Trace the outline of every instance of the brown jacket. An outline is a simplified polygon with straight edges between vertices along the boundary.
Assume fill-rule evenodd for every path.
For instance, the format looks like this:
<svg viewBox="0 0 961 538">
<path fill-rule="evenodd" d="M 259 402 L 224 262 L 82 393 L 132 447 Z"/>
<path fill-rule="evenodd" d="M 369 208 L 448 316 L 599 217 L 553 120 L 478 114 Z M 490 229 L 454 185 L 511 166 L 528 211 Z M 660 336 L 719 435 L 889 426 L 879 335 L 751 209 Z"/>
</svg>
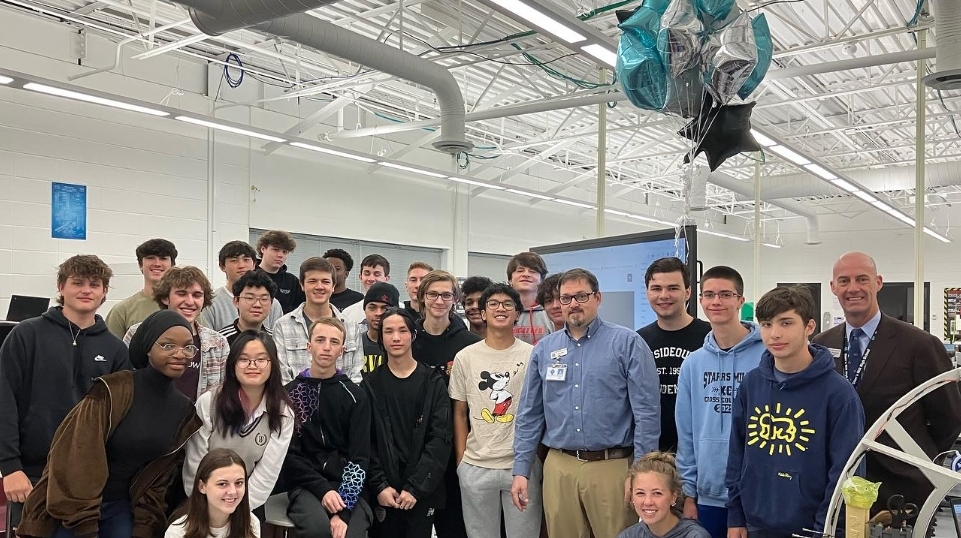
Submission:
<svg viewBox="0 0 961 538">
<path fill-rule="evenodd" d="M 60 525 L 72 530 L 77 537 L 93 537 L 97 535 L 102 493 L 108 474 L 106 443 L 131 406 L 134 394 L 133 371 L 123 371 L 99 378 L 81 402 L 74 407 L 56 432 L 42 477 L 26 500 L 20 525 L 16 531 L 20 537 L 50 537 Z M 164 456 L 147 464 L 133 480 L 130 489 L 133 524 L 132 536 L 136 538 L 150 538 L 165 528 L 165 494 L 178 463 L 182 459 L 186 442 L 202 425 L 191 405 L 189 414 L 184 416 L 174 444 Z"/>
<path fill-rule="evenodd" d="M 875 339 L 869 344 L 867 360 L 862 379 L 856 388 L 864 407 L 866 426 L 875 423 L 897 399 L 927 380 L 949 370 L 951 366 L 943 345 L 937 338 L 909 324 L 882 314 Z M 957 385 L 951 384 L 933 392 L 908 408 L 898 416 L 898 421 L 930 458 L 950 449 L 961 431 L 961 395 Z M 867 478 L 873 482 L 882 482 L 880 493 L 872 513 L 883 509 L 890 495 L 903 494 L 908 501 L 921 506 L 933 488 L 916 467 L 870 451 L 867 456 Z M 845 324 L 820 333 L 813 341 L 831 349 L 836 356 L 844 344 Z M 888 435 L 881 435 L 877 441 L 890 446 L 897 446 Z M 844 365 L 838 356 L 837 363 L 838 372 L 844 375 Z"/>
</svg>

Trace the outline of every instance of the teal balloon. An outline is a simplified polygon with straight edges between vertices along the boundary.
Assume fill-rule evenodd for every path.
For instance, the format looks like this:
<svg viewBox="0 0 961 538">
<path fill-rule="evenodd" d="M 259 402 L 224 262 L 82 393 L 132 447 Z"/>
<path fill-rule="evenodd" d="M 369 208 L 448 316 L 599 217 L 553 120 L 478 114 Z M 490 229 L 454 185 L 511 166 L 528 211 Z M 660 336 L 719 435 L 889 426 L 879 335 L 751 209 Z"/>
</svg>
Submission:
<svg viewBox="0 0 961 538">
<path fill-rule="evenodd" d="M 633 30 L 629 30 L 622 33 L 619 41 L 616 68 L 617 78 L 625 94 L 634 106 L 642 109 L 658 111 L 664 107 L 667 94 L 667 73 L 655 46 L 650 41 L 650 33 Z"/>
<path fill-rule="evenodd" d="M 757 63 L 748 79 L 744 83 L 738 92 L 738 96 L 742 99 L 746 99 L 758 86 L 764 78 L 771 64 L 773 53 L 773 44 L 771 39 L 770 30 L 764 14 L 762 13 L 753 19 L 752 24 L 752 28 L 754 32 L 755 43 L 757 47 Z"/>
<path fill-rule="evenodd" d="M 669 2 L 668 0 L 645 0 L 626 20 L 618 25 L 621 30 L 636 29 L 648 30 L 656 33 L 660 24 L 660 18 L 667 9 Z"/>
<path fill-rule="evenodd" d="M 695 0 L 695 5 L 702 15 L 706 14 L 715 19 L 723 19 L 727 16 L 735 4 L 735 0 Z"/>
</svg>

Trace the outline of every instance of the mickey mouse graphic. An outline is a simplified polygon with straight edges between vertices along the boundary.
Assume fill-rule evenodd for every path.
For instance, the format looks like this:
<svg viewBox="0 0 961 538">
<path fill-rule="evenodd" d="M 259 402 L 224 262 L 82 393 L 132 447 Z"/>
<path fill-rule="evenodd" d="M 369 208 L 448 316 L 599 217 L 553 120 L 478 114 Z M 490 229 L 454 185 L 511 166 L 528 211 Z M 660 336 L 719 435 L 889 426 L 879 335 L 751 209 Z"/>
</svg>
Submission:
<svg viewBox="0 0 961 538">
<path fill-rule="evenodd" d="M 513 421 L 514 415 L 507 412 L 511 405 L 513 396 L 506 388 L 509 383 L 511 375 L 509 372 L 497 373 L 491 373 L 487 371 L 482 371 L 480 375 L 481 380 L 478 385 L 479 390 L 490 390 L 490 398 L 495 404 L 492 412 L 487 408 L 483 408 L 481 413 L 484 420 L 489 423 L 499 422 L 502 423 L 509 423 Z"/>
</svg>

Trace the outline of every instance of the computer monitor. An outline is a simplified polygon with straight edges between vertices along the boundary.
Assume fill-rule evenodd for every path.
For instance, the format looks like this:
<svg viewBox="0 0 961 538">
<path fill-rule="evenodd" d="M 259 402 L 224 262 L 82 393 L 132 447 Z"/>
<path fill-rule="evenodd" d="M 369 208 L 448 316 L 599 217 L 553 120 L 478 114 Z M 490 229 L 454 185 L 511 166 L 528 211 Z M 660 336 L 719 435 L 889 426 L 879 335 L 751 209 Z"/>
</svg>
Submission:
<svg viewBox="0 0 961 538">
<path fill-rule="evenodd" d="M 37 297 L 16 295 L 12 295 L 6 318 L 7 321 L 15 321 L 20 322 L 32 318 L 37 317 L 46 312 L 49 307 L 50 299 L 47 297 Z"/>
</svg>

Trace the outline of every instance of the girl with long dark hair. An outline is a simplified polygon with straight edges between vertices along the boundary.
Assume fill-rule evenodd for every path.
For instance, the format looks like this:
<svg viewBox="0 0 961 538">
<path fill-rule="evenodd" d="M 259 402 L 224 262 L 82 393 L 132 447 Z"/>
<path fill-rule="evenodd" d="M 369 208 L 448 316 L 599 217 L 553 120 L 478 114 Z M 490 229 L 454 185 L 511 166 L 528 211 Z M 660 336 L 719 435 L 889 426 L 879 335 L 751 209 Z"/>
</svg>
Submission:
<svg viewBox="0 0 961 538">
<path fill-rule="evenodd" d="M 180 510 L 187 513 L 176 518 L 165 533 L 164 538 L 259 538 L 259 521 L 250 511 L 248 492 L 246 486 L 246 478 L 247 472 L 244 461 L 237 453 L 229 449 L 219 448 L 210 451 L 202 459 L 197 469 L 195 481 L 192 485 L 192 491 L 185 509 Z"/>
<path fill-rule="evenodd" d="M 293 431 L 294 419 L 286 391 L 281 382 L 281 370 L 275 344 L 267 333 L 256 331 L 244 331 L 235 340 L 228 355 L 223 384 L 197 398 L 196 410 L 203 423 L 199 432 L 188 441 L 186 459 L 183 469 L 183 482 L 186 493 L 190 496 L 200 462 L 208 451 L 215 448 L 229 448 L 241 456 L 249 473 L 247 484 L 251 508 L 256 509 L 264 504 L 272 491 L 280 473 Z"/>
</svg>

